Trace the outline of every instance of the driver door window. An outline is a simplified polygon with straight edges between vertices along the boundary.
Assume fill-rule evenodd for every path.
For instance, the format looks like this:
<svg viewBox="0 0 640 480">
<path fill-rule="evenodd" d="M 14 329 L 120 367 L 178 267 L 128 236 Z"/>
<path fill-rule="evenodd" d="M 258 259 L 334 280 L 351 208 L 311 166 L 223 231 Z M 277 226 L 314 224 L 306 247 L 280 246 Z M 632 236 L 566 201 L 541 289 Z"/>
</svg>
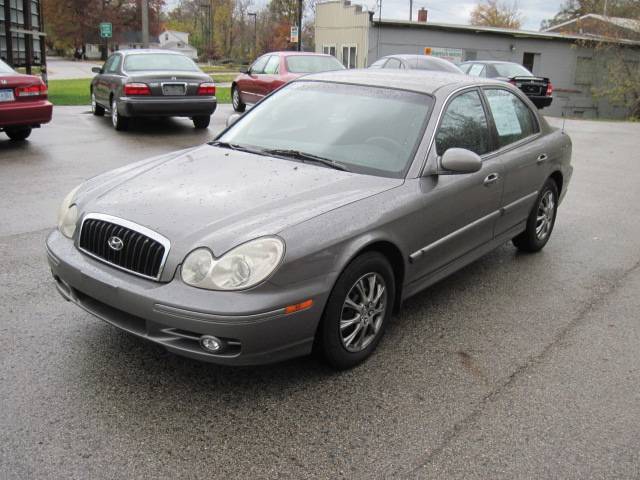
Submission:
<svg viewBox="0 0 640 480">
<path fill-rule="evenodd" d="M 448 148 L 462 148 L 470 150 L 480 155 L 490 152 L 491 136 L 483 105 L 479 94 L 476 90 L 463 93 L 454 98 L 446 108 L 436 138 L 436 153 L 441 156 Z"/>
<path fill-rule="evenodd" d="M 267 63 L 267 62 L 272 56 L 267 55 L 262 57 L 255 61 L 253 65 L 250 68 L 250 74 L 262 74 Z"/>
<path fill-rule="evenodd" d="M 280 57 L 277 55 L 272 55 L 268 60 L 264 68 L 264 73 L 267 74 L 274 75 L 272 74 L 277 74 L 279 69 Z"/>
</svg>

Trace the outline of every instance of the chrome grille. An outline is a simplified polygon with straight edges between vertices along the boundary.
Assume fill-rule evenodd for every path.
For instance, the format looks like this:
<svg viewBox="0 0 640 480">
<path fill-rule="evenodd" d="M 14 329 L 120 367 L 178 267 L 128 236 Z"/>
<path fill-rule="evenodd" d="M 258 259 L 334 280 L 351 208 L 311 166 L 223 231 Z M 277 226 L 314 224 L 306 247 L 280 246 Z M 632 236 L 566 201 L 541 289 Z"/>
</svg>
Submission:
<svg viewBox="0 0 640 480">
<path fill-rule="evenodd" d="M 80 233 L 78 246 L 82 251 L 96 258 L 123 270 L 148 278 L 158 280 L 168 251 L 168 241 L 162 237 L 145 228 L 115 217 L 110 217 L 103 215 L 89 214 L 84 219 Z"/>
</svg>

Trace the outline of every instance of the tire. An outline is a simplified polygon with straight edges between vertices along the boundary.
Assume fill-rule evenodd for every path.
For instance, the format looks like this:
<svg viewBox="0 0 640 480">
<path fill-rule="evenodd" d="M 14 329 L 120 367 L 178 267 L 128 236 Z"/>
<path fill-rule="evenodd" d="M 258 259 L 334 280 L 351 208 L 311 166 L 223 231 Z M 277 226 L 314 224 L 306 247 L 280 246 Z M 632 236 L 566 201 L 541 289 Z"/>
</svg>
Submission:
<svg viewBox="0 0 640 480">
<path fill-rule="evenodd" d="M 240 113 L 244 112 L 246 108 L 246 104 L 242 102 L 238 88 L 234 85 L 232 88 L 231 97 L 232 95 L 232 105 L 233 107 L 236 112 Z"/>
<path fill-rule="evenodd" d="M 559 195 L 557 186 L 554 180 L 549 178 L 544 185 L 529 215 L 526 225 L 526 230 L 517 236 L 512 240 L 514 245 L 520 250 L 526 252 L 536 252 L 541 250 L 547 243 L 552 233 L 556 218 Z"/>
<path fill-rule="evenodd" d="M 395 280 L 393 271 L 387 259 L 379 252 L 368 252 L 358 257 L 350 263 L 340 275 L 329 297 L 317 334 L 317 348 L 327 362 L 336 369 L 349 369 L 363 362 L 375 349 L 383 334 L 392 314 L 395 295 Z M 373 295 L 371 291 L 371 277 L 374 278 Z M 384 287 L 381 293 L 379 286 Z M 359 286 L 363 289 L 363 296 Z"/>
<path fill-rule="evenodd" d="M 129 117 L 124 117 L 120 115 L 117 108 L 117 104 L 115 98 L 111 101 L 111 115 L 112 123 L 114 127 L 117 131 L 127 131 L 129 124 Z"/>
<path fill-rule="evenodd" d="M 28 127 L 20 127 L 16 128 L 9 128 L 5 129 L 5 133 L 11 140 L 16 141 L 23 141 L 30 136 L 31 132 L 32 132 L 32 128 Z"/>
<path fill-rule="evenodd" d="M 192 118 L 194 126 L 197 129 L 207 129 L 210 123 L 210 116 L 198 116 Z"/>
<path fill-rule="evenodd" d="M 98 104 L 97 103 L 94 92 L 92 90 L 91 95 L 91 110 L 94 116 L 103 116 L 105 112 L 105 108 Z"/>
</svg>

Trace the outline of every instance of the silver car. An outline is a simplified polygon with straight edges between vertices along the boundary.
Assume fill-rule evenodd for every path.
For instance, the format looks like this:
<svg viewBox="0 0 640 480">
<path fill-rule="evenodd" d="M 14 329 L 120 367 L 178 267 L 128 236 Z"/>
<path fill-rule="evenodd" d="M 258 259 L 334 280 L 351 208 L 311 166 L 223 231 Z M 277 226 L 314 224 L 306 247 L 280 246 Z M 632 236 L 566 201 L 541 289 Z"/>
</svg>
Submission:
<svg viewBox="0 0 640 480">
<path fill-rule="evenodd" d="M 408 71 L 368 70 L 324 73 L 301 78 L 276 91 L 226 129 L 209 144 L 135 163 L 88 180 L 68 194 L 60 208 L 58 227 L 45 242 L 55 283 L 63 297 L 112 325 L 163 346 L 171 352 L 206 361 L 232 365 L 261 364 L 319 351 L 336 368 L 350 368 L 367 358 L 377 346 L 392 315 L 406 299 L 511 239 L 518 249 L 535 253 L 547 244 L 572 173 L 570 140 L 564 132 L 550 127 L 520 90 L 502 82 L 437 72 L 427 75 Z"/>
</svg>

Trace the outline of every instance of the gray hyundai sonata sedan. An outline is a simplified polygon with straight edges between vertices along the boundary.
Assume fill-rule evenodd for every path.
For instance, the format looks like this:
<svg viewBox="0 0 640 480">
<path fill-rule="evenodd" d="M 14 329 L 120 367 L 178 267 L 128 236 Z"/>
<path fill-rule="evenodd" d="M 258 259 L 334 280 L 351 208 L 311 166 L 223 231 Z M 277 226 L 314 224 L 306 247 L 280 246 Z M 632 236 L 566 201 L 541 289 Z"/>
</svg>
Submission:
<svg viewBox="0 0 640 480">
<path fill-rule="evenodd" d="M 88 180 L 68 194 L 60 207 L 58 227 L 46 240 L 48 260 L 61 296 L 114 326 L 161 345 L 171 352 L 202 360 L 231 365 L 257 364 L 277 361 L 318 351 L 336 368 L 350 368 L 367 358 L 378 344 L 393 312 L 409 297 L 509 240 L 526 252 L 540 251 L 548 241 L 572 173 L 570 140 L 564 132 L 550 127 L 523 93 L 506 83 L 454 74 L 371 70 L 326 73 L 303 77 L 268 96 L 208 144 L 135 163 Z"/>
</svg>

